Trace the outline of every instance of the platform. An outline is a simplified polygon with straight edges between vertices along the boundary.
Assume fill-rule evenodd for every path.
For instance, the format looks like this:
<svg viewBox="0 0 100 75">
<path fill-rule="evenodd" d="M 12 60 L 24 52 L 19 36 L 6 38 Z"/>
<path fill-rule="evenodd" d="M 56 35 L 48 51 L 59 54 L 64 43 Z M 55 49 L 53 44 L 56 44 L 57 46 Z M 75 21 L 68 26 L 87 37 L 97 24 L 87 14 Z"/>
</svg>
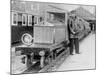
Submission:
<svg viewBox="0 0 100 75">
<path fill-rule="evenodd" d="M 85 38 L 85 39 L 80 42 L 80 54 L 77 54 L 71 55 L 67 58 L 66 59 L 59 67 L 56 71 L 63 71 L 78 70 L 91 69 L 95 69 L 95 34 L 92 33 Z"/>
</svg>

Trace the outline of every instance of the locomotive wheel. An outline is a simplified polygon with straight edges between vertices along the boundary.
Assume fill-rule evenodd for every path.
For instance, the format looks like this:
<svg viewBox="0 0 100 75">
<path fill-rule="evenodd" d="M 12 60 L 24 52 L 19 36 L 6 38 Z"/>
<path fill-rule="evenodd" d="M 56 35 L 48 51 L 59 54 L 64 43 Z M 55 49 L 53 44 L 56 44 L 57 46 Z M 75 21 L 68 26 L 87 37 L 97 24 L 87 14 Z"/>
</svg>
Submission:
<svg viewBox="0 0 100 75">
<path fill-rule="evenodd" d="M 31 45 L 33 40 L 32 36 L 30 35 L 32 34 L 26 33 L 22 35 L 21 40 L 23 44 L 27 45 Z"/>
</svg>

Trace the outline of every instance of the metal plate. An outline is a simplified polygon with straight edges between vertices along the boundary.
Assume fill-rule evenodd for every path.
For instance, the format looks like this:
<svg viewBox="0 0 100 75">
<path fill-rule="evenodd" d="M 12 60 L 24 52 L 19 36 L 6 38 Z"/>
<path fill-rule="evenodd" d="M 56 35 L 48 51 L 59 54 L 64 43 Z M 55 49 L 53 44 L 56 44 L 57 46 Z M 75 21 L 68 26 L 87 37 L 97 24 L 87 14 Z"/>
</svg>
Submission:
<svg viewBox="0 0 100 75">
<path fill-rule="evenodd" d="M 66 26 L 35 26 L 34 29 L 34 43 L 49 43 L 50 44 L 59 43 L 65 40 L 66 40 L 66 28 L 67 30 Z"/>
<path fill-rule="evenodd" d="M 34 29 L 34 43 L 53 43 L 53 35 L 54 31 L 53 33 L 54 30 L 55 29 L 49 26 L 35 26 Z"/>
</svg>

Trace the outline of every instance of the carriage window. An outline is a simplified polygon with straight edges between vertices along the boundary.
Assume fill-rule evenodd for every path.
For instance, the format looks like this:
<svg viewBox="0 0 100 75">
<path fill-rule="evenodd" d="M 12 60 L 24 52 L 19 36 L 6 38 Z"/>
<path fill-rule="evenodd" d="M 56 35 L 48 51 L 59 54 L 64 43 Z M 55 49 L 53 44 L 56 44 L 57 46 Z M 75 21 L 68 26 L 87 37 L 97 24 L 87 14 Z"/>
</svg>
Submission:
<svg viewBox="0 0 100 75">
<path fill-rule="evenodd" d="M 27 18 L 27 17 L 24 13 L 22 16 L 22 21 L 23 19 L 22 24 L 24 26 L 26 26 Z"/>
<path fill-rule="evenodd" d="M 16 20 L 16 14 L 14 14 L 13 21 L 14 19 L 13 23 L 16 24 L 17 23 Z"/>
<path fill-rule="evenodd" d="M 25 24 L 25 16 L 23 16 L 23 24 Z"/>
<path fill-rule="evenodd" d="M 34 24 L 37 24 L 37 17 L 34 17 Z"/>
<path fill-rule="evenodd" d="M 44 17 L 39 17 L 39 23 L 40 25 L 44 25 Z"/>
<path fill-rule="evenodd" d="M 12 25 L 17 25 L 17 13 L 12 12 Z"/>
<path fill-rule="evenodd" d="M 40 22 L 44 21 L 43 20 L 42 16 L 41 18 L 40 16 Z"/>
<path fill-rule="evenodd" d="M 28 15 L 28 26 L 32 26 L 32 15 Z"/>
<path fill-rule="evenodd" d="M 18 25 L 21 26 L 22 24 L 22 14 L 20 13 L 18 13 Z"/>
</svg>

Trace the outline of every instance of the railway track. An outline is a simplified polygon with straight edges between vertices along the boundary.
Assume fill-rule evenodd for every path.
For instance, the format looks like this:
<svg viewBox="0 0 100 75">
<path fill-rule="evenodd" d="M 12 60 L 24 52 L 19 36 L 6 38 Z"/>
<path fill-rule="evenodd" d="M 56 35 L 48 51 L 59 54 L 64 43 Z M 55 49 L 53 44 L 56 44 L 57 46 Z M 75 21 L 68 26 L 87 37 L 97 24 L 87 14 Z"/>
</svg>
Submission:
<svg viewBox="0 0 100 75">
<path fill-rule="evenodd" d="M 23 74 L 27 74 L 38 73 L 49 72 L 56 71 L 56 70 L 64 61 L 69 55 L 69 47 L 68 49 L 63 51 L 56 59 L 57 60 L 52 60 L 52 62 L 44 67 L 42 68 L 40 68 L 39 63 L 38 61 L 35 65 L 33 65 L 29 68 L 23 72 L 21 73 Z"/>
</svg>

